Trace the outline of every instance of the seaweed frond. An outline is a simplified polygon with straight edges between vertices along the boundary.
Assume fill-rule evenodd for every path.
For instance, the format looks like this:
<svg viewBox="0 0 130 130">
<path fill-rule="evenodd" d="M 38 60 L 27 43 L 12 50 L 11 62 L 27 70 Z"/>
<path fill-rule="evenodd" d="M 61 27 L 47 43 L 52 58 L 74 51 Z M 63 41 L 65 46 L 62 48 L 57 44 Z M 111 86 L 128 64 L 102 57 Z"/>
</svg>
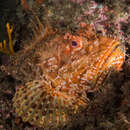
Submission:
<svg viewBox="0 0 130 130">
<path fill-rule="evenodd" d="M 7 23 L 6 26 L 9 40 L 9 44 L 7 48 L 7 41 L 5 40 L 2 41 L 4 42 L 0 42 L 0 52 L 7 54 L 14 54 L 13 44 L 12 37 L 11 35 L 13 31 L 13 27 L 8 24 L 10 23 Z"/>
</svg>

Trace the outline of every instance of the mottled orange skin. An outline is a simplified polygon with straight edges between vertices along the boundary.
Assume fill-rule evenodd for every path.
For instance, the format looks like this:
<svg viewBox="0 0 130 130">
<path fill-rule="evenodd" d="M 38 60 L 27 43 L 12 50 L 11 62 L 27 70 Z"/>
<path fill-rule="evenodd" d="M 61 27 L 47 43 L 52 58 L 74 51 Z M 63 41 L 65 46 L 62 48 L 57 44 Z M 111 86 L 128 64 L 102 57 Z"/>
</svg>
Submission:
<svg viewBox="0 0 130 130">
<path fill-rule="evenodd" d="M 50 40 L 44 41 L 41 39 L 42 46 L 37 49 L 36 53 L 39 57 L 39 62 L 35 65 L 41 68 L 42 73 L 38 80 L 34 80 L 25 84 L 24 86 L 19 87 L 13 99 L 14 105 L 15 110 L 17 115 L 21 117 L 25 121 L 27 121 L 34 125 L 41 127 L 55 127 L 62 126 L 70 122 L 72 116 L 80 112 L 84 108 L 88 105 L 87 92 L 94 91 L 98 90 L 106 78 L 107 75 L 112 71 L 119 71 L 124 61 L 125 56 L 125 52 L 124 47 L 117 39 L 101 36 L 97 36 L 90 26 L 86 25 L 74 34 L 67 32 L 65 35 L 55 34 Z M 72 45 L 72 41 L 76 42 L 78 45 Z"/>
</svg>

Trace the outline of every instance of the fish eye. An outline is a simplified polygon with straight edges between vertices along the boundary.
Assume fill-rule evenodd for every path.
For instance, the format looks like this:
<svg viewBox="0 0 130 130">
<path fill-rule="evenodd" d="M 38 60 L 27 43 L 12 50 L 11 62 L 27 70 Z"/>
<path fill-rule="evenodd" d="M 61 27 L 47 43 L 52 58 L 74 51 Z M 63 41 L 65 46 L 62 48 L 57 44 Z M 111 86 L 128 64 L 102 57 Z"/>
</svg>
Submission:
<svg viewBox="0 0 130 130">
<path fill-rule="evenodd" d="M 77 46 L 79 44 L 75 41 L 72 41 L 72 46 Z"/>
</svg>

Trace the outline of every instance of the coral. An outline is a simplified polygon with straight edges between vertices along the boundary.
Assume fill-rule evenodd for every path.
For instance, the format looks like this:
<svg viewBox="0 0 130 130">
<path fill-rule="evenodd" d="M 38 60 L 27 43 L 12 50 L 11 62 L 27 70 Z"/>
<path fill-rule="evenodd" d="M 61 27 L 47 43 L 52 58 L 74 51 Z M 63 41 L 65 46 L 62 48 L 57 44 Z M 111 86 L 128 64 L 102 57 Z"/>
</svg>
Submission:
<svg viewBox="0 0 130 130">
<path fill-rule="evenodd" d="M 11 25 L 11 28 L 8 22 L 6 25 L 9 41 L 9 49 L 8 49 L 6 40 L 3 40 L 3 43 L 0 43 L 0 52 L 2 52 L 6 54 L 14 54 L 13 44 L 12 37 L 11 35 L 13 31 L 13 27 Z"/>
</svg>

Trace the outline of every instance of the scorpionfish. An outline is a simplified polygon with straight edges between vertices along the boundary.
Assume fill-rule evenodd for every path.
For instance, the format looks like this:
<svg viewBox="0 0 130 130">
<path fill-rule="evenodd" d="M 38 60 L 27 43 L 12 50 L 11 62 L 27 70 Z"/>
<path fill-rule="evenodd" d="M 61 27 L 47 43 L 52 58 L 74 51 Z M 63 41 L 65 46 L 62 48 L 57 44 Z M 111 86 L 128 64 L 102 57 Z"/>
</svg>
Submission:
<svg viewBox="0 0 130 130">
<path fill-rule="evenodd" d="M 48 31 L 45 39 L 45 34 L 43 33 L 38 34 L 37 40 L 34 41 L 35 45 L 33 49 L 35 50 L 31 55 L 32 57 L 37 54 L 38 60 L 32 60 L 36 62 L 33 66 L 40 68 L 41 72 L 38 77 L 34 74 L 33 79 L 18 87 L 18 88 L 13 99 L 13 106 L 15 110 L 17 116 L 21 117 L 24 122 L 28 122 L 33 125 L 44 128 L 49 127 L 55 127 L 67 125 L 68 121 L 69 123 L 72 118 L 74 114 L 75 115 L 85 108 L 86 108 L 89 103 L 89 99 L 87 97 L 87 93 L 96 91 L 100 88 L 110 72 L 115 71 L 120 71 L 123 63 L 125 59 L 125 50 L 124 46 L 118 39 L 106 37 L 107 36 L 97 35 L 90 25 L 86 25 L 74 33 L 68 32 L 64 34 L 58 33 L 51 33 L 50 36 Z M 33 63 L 27 64 L 26 67 Z M 29 48 L 27 52 L 29 54 Z M 26 59 L 25 62 L 29 62 Z M 29 72 L 28 75 L 32 75 Z"/>
</svg>

